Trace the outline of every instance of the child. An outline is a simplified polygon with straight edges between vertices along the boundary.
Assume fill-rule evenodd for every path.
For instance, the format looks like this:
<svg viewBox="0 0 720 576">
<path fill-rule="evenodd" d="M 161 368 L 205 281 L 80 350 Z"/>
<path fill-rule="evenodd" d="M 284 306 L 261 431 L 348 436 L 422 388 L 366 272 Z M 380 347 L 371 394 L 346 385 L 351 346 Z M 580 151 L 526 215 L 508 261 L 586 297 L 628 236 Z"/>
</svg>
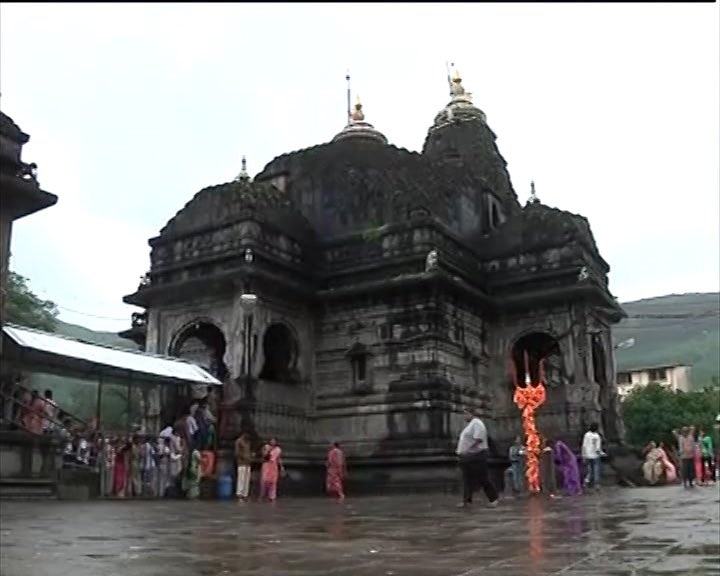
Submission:
<svg viewBox="0 0 720 576">
<path fill-rule="evenodd" d="M 525 449 L 522 444 L 520 436 L 516 436 L 514 442 L 509 449 L 510 471 L 512 486 L 512 491 L 517 494 L 523 492 L 524 464 Z"/>
</svg>

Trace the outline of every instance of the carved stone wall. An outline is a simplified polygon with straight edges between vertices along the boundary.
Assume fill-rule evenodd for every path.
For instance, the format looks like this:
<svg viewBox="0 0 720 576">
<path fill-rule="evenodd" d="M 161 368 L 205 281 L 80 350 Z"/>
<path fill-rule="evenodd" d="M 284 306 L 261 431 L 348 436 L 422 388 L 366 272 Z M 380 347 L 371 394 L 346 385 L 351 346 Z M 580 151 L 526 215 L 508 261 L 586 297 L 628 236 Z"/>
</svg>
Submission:
<svg viewBox="0 0 720 576">
<path fill-rule="evenodd" d="M 397 457 L 410 452 L 416 455 L 435 452 L 447 454 L 462 423 L 461 409 L 466 403 L 489 409 L 487 378 L 486 326 L 476 310 L 439 292 L 427 289 L 392 296 L 372 297 L 324 306 L 317 325 L 316 378 L 316 440 L 321 443 L 334 439 L 342 441 L 353 456 L 391 455 Z M 365 385 L 358 388 L 353 369 L 354 351 L 360 348 L 364 351 L 368 365 Z"/>
</svg>

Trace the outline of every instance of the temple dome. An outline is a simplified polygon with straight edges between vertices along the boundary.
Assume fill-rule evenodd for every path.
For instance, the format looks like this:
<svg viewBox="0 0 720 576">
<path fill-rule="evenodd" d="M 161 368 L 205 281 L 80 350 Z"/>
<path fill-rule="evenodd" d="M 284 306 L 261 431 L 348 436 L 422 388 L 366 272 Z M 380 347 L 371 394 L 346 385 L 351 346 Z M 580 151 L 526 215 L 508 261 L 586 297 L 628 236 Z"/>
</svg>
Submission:
<svg viewBox="0 0 720 576">
<path fill-rule="evenodd" d="M 439 129 L 454 123 L 472 120 L 479 120 L 486 124 L 486 117 L 484 113 L 472 103 L 472 94 L 468 93 L 462 84 L 462 79 L 457 69 L 452 77 L 450 89 L 451 100 L 435 117 L 433 125 L 429 130 L 430 134 Z"/>
<path fill-rule="evenodd" d="M 313 236 L 312 228 L 307 221 L 295 207 L 285 191 L 279 189 L 268 182 L 254 182 L 247 178 L 238 178 L 233 181 L 204 188 L 195 195 L 160 231 L 160 239 L 166 240 L 198 233 L 213 228 L 221 228 L 245 220 L 251 220 L 271 226 L 298 240 L 305 240 Z"/>
<path fill-rule="evenodd" d="M 388 139 L 371 124 L 365 120 L 365 116 L 362 108 L 362 104 L 358 96 L 354 109 L 348 118 L 348 123 L 342 131 L 333 138 L 333 142 L 350 139 L 360 139 L 374 141 L 384 144 L 388 144 Z"/>
</svg>

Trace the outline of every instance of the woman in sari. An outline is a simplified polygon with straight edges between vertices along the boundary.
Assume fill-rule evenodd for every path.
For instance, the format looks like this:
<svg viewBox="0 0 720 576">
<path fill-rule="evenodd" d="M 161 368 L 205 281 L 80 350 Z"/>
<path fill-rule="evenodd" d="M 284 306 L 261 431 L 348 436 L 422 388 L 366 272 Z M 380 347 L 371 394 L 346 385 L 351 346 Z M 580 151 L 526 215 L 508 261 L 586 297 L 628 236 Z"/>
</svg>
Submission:
<svg viewBox="0 0 720 576">
<path fill-rule="evenodd" d="M 556 464 L 561 474 L 563 487 L 565 494 L 571 496 L 580 495 L 582 492 L 580 472 L 576 456 L 568 446 L 563 442 L 559 440 L 555 442 L 555 458 Z"/>
<path fill-rule="evenodd" d="M 101 451 L 98 457 L 99 462 L 101 462 L 103 478 L 104 491 L 103 496 L 107 497 L 113 495 L 114 485 L 114 469 L 117 455 L 113 442 L 109 437 L 103 440 Z"/>
<path fill-rule="evenodd" d="M 126 492 L 128 475 L 128 469 L 131 450 L 131 444 L 129 439 L 126 439 L 124 443 L 119 444 L 118 447 L 115 458 L 115 463 L 113 471 L 114 482 L 113 485 L 113 492 L 118 497 L 124 497 Z"/>
<path fill-rule="evenodd" d="M 546 438 L 542 439 L 539 461 L 541 488 L 542 492 L 552 499 L 557 498 L 557 485 L 555 463 L 554 453 Z"/>
<path fill-rule="evenodd" d="M 157 494 L 160 498 L 164 498 L 171 484 L 170 467 L 170 460 L 171 450 L 170 445 L 171 439 L 160 437 L 157 442 Z"/>
<path fill-rule="evenodd" d="M 704 469 L 702 457 L 702 452 L 700 442 L 699 429 L 692 426 L 694 442 L 694 447 L 693 462 L 695 470 L 695 477 L 699 485 L 705 485 L 704 478 Z"/>
<path fill-rule="evenodd" d="M 344 482 L 347 475 L 346 460 L 343 452 L 338 442 L 334 442 L 328 452 L 326 466 L 326 490 L 329 495 L 337 498 L 338 501 L 343 501 L 345 497 L 344 492 Z"/>
<path fill-rule="evenodd" d="M 262 451 L 263 463 L 261 469 L 261 482 L 260 499 L 266 499 L 270 502 L 274 502 L 277 497 L 277 489 L 282 466 L 281 456 L 282 452 L 281 448 L 278 446 L 276 438 L 271 438 L 268 444 L 264 445 Z"/>
<path fill-rule="evenodd" d="M 662 464 L 663 464 L 666 482 L 669 483 L 674 483 L 677 479 L 677 468 L 673 463 L 665 448 L 664 444 L 661 442 L 658 447 L 659 452 Z"/>
<path fill-rule="evenodd" d="M 643 475 L 648 484 L 653 485 L 657 484 L 661 479 L 663 475 L 664 469 L 661 450 L 659 449 L 654 441 L 651 441 L 645 450 L 645 460 L 642 466 Z"/>
<path fill-rule="evenodd" d="M 134 436 L 131 441 L 128 456 L 126 491 L 128 496 L 137 497 L 142 496 L 142 456 L 139 436 Z"/>
<path fill-rule="evenodd" d="M 169 470 L 170 476 L 170 484 L 173 488 L 172 492 L 176 492 L 175 488 L 182 472 L 184 463 L 183 458 L 185 453 L 185 449 L 183 444 L 182 437 L 174 432 L 170 440 L 170 466 Z"/>
<path fill-rule="evenodd" d="M 187 499 L 195 499 L 199 498 L 200 488 L 201 472 L 200 468 L 201 456 L 197 448 L 193 448 L 190 453 L 188 465 L 182 480 L 182 487 Z"/>
<path fill-rule="evenodd" d="M 642 467 L 644 477 L 648 484 L 653 485 L 660 483 L 671 483 L 675 482 L 677 475 L 676 469 L 664 449 L 662 444 L 658 446 L 655 442 L 650 442 L 645 451 L 645 461 Z"/>
<path fill-rule="evenodd" d="M 33 390 L 30 397 L 27 409 L 24 414 L 22 420 L 22 426 L 27 431 L 39 435 L 43 433 L 43 424 L 45 412 L 45 401 L 41 398 L 36 390 Z"/>
</svg>

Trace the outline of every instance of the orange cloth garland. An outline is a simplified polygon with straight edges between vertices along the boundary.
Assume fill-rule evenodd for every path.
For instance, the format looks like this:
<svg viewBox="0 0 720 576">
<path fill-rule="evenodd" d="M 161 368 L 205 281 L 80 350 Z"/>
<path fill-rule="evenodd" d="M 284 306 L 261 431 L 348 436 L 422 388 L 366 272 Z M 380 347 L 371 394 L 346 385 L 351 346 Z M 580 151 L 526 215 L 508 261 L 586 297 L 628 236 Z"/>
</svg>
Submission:
<svg viewBox="0 0 720 576">
<path fill-rule="evenodd" d="M 513 371 L 515 386 L 513 401 L 521 411 L 526 442 L 526 476 L 528 484 L 528 488 L 531 493 L 536 493 L 540 491 L 540 473 L 539 468 L 540 438 L 535 421 L 535 411 L 545 402 L 546 393 L 543 362 L 541 359 L 539 364 L 538 383 L 532 384 L 530 373 L 528 355 L 525 351 L 525 378 L 524 387 L 519 384 L 513 361 Z"/>
</svg>

